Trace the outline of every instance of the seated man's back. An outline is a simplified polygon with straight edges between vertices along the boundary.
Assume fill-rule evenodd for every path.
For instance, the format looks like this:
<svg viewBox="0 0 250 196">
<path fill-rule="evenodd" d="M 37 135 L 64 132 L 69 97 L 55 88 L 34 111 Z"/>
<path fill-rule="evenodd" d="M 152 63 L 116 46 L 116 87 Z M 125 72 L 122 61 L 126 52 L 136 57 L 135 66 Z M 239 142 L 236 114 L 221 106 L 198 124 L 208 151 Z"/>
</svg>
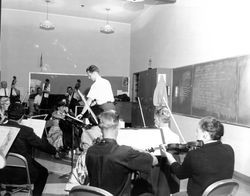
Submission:
<svg viewBox="0 0 250 196">
<path fill-rule="evenodd" d="M 47 180 L 48 174 L 48 170 L 35 160 L 32 156 L 32 149 L 33 147 L 47 153 L 55 155 L 57 150 L 45 140 L 42 139 L 37 136 L 32 128 L 20 124 L 21 119 L 25 112 L 25 110 L 22 105 L 23 104 L 18 103 L 14 103 L 10 105 L 8 111 L 8 115 L 9 119 L 7 123 L 4 124 L 4 126 L 8 126 L 20 128 L 19 132 L 16 138 L 9 151 L 23 155 L 26 159 L 28 163 L 31 181 L 34 185 L 33 195 L 36 196 L 42 195 L 43 190 Z M 27 178 L 25 170 L 15 169 L 8 167 L 4 167 L 0 172 L 0 183 L 12 183 L 19 184 L 26 183 Z"/>
<path fill-rule="evenodd" d="M 88 170 L 90 185 L 102 188 L 116 196 L 119 195 L 129 195 L 130 187 L 130 174 L 135 171 L 138 171 L 144 174 L 150 174 L 152 165 L 157 163 L 157 159 L 148 153 L 142 152 L 139 151 L 127 146 L 119 146 L 116 141 L 116 137 L 118 132 L 119 116 L 113 111 L 105 111 L 100 116 L 100 126 L 102 130 L 104 139 L 98 142 L 89 148 L 87 152 L 86 159 L 86 165 Z"/>
</svg>

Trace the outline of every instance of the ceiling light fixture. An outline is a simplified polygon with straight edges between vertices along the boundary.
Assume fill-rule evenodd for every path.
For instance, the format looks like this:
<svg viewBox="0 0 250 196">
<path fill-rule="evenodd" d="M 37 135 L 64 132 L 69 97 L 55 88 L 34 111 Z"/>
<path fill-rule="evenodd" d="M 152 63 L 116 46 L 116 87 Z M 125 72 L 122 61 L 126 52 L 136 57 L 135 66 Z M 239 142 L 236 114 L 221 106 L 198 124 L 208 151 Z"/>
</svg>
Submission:
<svg viewBox="0 0 250 196">
<path fill-rule="evenodd" d="M 109 14 L 110 8 L 106 8 L 107 14 L 106 20 L 106 24 L 103 28 L 102 26 L 100 30 L 101 33 L 110 34 L 114 33 L 114 31 L 112 27 L 109 23 Z"/>
<path fill-rule="evenodd" d="M 49 22 L 48 15 L 48 3 L 51 1 L 49 0 L 45 0 L 46 4 L 47 4 L 46 19 L 45 21 L 44 19 L 44 21 L 40 23 L 40 28 L 44 30 L 54 30 L 55 29 L 55 25 L 50 21 Z"/>
</svg>

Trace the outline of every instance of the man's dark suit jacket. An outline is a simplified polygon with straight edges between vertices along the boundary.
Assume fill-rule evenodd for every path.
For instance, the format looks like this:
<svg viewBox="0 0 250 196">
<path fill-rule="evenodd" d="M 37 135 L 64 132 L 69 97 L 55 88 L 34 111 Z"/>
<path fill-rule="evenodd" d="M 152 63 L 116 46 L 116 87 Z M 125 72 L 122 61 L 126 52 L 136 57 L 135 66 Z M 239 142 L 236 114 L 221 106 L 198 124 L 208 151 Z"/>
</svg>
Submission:
<svg viewBox="0 0 250 196">
<path fill-rule="evenodd" d="M 32 148 L 34 148 L 50 154 L 56 154 L 56 149 L 50 144 L 45 140 L 38 137 L 34 132 L 32 128 L 22 125 L 21 125 L 14 121 L 9 120 L 5 126 L 8 126 L 20 128 L 20 130 L 15 139 L 9 151 L 10 152 L 17 153 L 23 155 L 26 159 L 27 160 L 31 176 L 31 179 L 36 173 L 37 169 L 38 169 L 34 159 L 32 156 Z"/>
<path fill-rule="evenodd" d="M 189 151 L 184 160 L 181 166 L 177 161 L 171 165 L 171 170 L 179 179 L 189 178 L 187 188 L 187 192 L 189 196 L 201 196 L 206 187 L 216 181 L 224 179 L 228 179 L 232 178 L 234 170 L 234 152 L 231 146 L 226 144 L 222 144 L 221 141 L 219 141 L 206 144 L 202 147 L 195 150 Z"/>
</svg>

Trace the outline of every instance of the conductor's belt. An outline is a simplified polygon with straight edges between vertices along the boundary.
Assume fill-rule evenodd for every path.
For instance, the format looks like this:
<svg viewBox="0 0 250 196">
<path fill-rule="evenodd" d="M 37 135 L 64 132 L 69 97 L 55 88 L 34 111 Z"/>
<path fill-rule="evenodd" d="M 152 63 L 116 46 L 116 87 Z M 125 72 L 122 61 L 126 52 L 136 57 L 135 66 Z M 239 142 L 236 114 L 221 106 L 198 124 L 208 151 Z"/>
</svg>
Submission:
<svg viewBox="0 0 250 196">
<path fill-rule="evenodd" d="M 97 105 L 101 106 L 107 104 L 113 104 L 113 102 L 109 101 L 107 102 L 102 104 L 98 104 L 97 102 Z"/>
</svg>

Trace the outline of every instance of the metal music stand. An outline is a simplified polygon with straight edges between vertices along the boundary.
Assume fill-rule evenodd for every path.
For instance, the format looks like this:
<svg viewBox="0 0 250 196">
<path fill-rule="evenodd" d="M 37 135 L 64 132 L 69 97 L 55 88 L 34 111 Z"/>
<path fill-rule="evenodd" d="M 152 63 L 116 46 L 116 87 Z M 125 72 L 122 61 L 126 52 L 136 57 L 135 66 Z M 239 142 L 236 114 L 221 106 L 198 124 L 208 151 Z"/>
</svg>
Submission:
<svg viewBox="0 0 250 196">
<path fill-rule="evenodd" d="M 74 136 L 75 130 L 77 127 L 80 128 L 84 127 L 85 125 L 82 121 L 74 117 L 69 115 L 70 114 L 66 114 L 65 116 L 65 120 L 71 123 L 72 125 L 72 139 L 71 143 L 72 141 L 71 148 L 71 171 L 67 174 L 65 174 L 59 177 L 60 178 L 66 178 L 66 179 L 70 178 L 71 174 L 73 173 L 74 161 Z"/>
</svg>

